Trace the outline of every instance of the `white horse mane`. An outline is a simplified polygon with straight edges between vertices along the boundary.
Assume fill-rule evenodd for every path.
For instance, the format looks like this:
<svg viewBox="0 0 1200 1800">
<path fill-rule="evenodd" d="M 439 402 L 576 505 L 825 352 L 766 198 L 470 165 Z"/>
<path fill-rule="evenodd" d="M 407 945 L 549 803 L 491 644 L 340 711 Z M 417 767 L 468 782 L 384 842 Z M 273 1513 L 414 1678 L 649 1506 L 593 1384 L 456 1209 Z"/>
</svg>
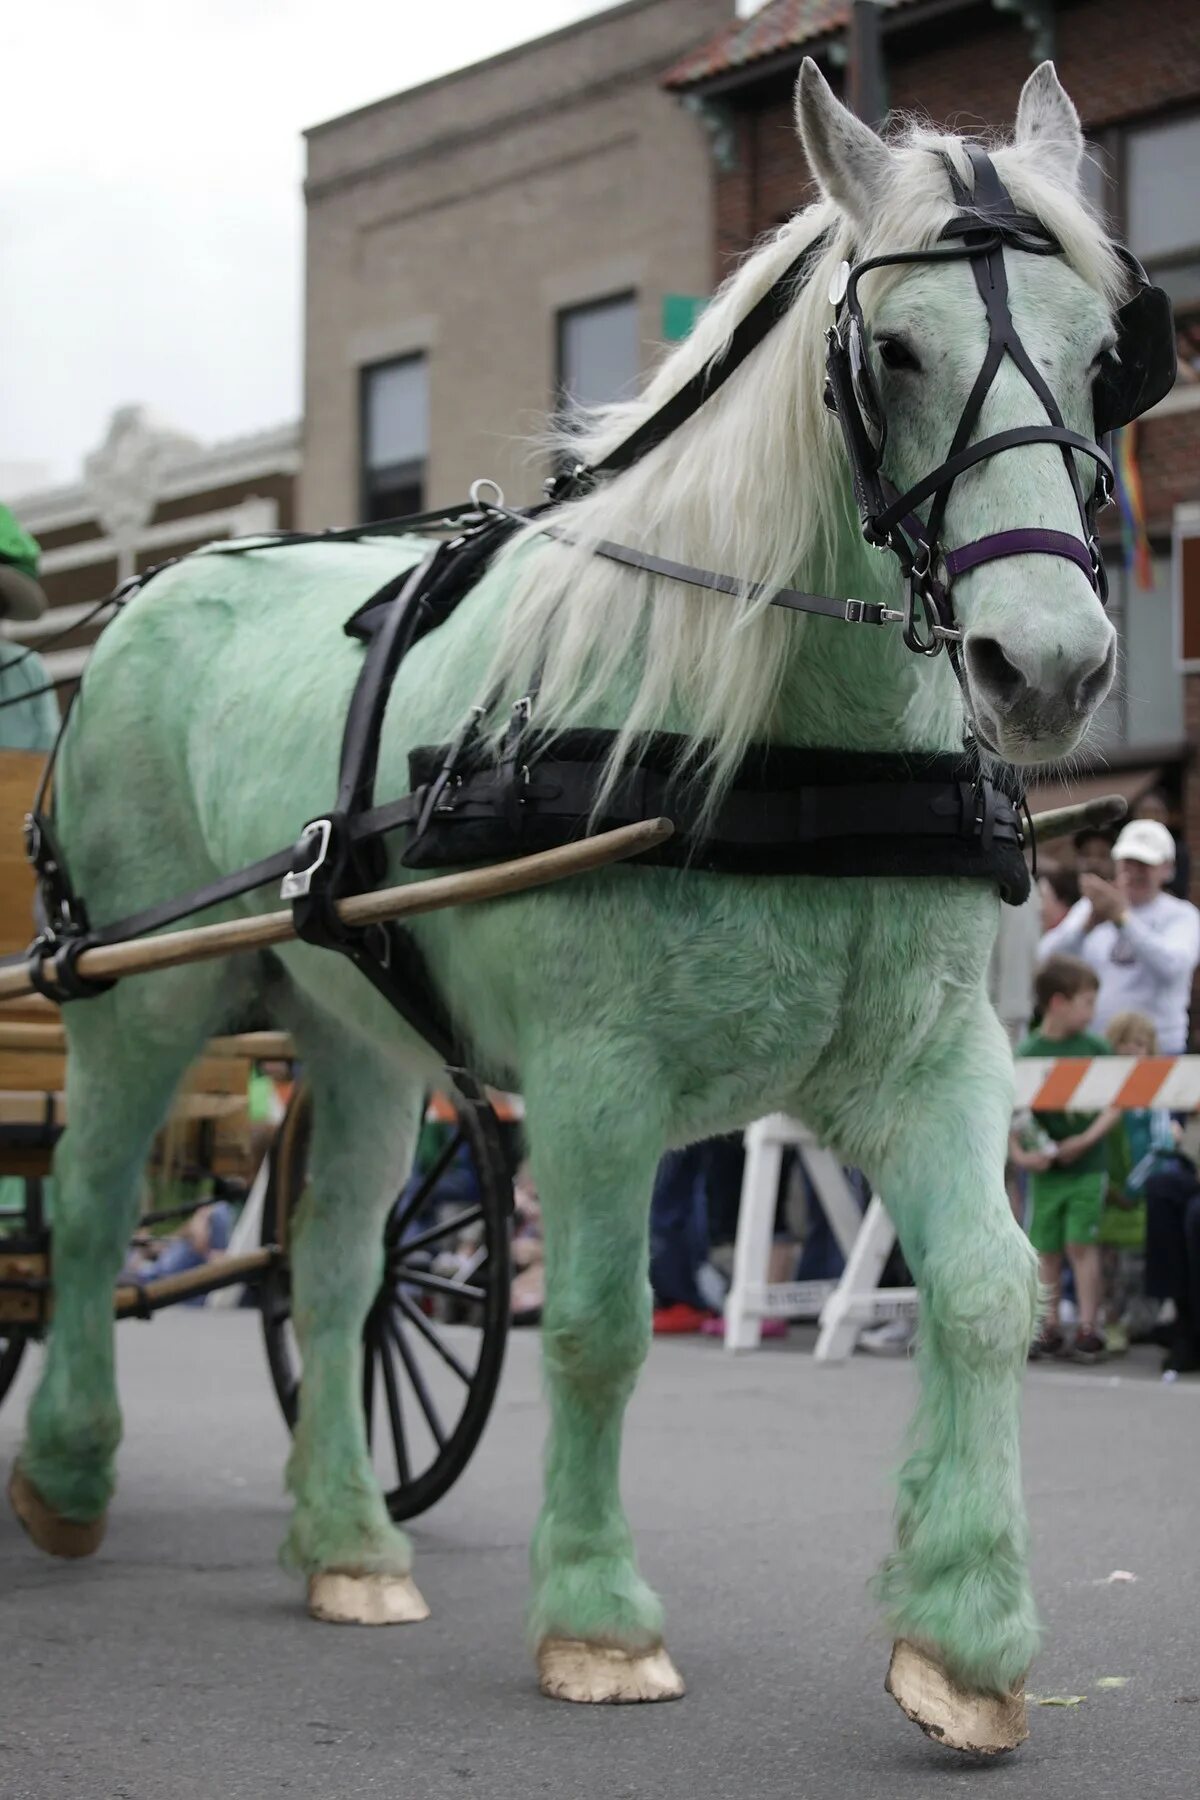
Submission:
<svg viewBox="0 0 1200 1800">
<path fill-rule="evenodd" d="M 705 362 L 727 345 L 734 326 L 808 243 L 832 226 L 831 242 L 793 306 L 728 382 L 656 450 L 588 496 L 566 503 L 555 516 L 581 545 L 606 538 L 763 585 L 761 596 L 718 596 L 648 576 L 526 531 L 504 552 L 513 589 L 487 684 L 490 692 L 518 693 L 542 660 L 538 721 L 543 730 L 580 722 L 621 726 L 611 765 L 615 772 L 636 733 L 680 729 L 709 747 L 705 766 L 715 798 L 752 740 L 771 738 L 786 662 L 807 626 L 803 618 L 769 607 L 769 594 L 792 584 L 834 594 L 835 562 L 853 500 L 835 423 L 822 404 L 829 280 L 840 261 L 931 245 L 955 209 L 942 156 L 948 155 L 969 187 L 973 174 L 961 140 L 910 124 L 895 143 L 895 206 L 882 208 L 877 229 L 865 234 L 825 199 L 791 218 L 729 277 L 686 340 L 668 354 L 637 398 L 579 415 L 550 441 L 563 461 L 594 462 L 658 409 Z M 1048 176 L 1038 148 L 1008 145 L 995 151 L 995 163 L 1017 206 L 1037 216 L 1061 243 L 1071 266 L 1111 302 L 1122 288 L 1122 274 L 1102 228 L 1081 199 Z M 633 655 L 639 668 L 630 697 L 625 674 L 621 716 L 603 717 L 604 701 Z M 870 296 L 876 302 L 889 284 L 887 274 Z"/>
</svg>

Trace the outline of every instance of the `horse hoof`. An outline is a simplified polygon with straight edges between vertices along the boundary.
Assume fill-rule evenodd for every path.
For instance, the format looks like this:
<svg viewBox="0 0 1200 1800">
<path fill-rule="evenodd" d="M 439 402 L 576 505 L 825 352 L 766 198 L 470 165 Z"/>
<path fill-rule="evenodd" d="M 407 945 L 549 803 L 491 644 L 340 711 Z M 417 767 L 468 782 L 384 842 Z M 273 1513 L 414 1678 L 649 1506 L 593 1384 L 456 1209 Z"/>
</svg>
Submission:
<svg viewBox="0 0 1200 1800">
<path fill-rule="evenodd" d="M 395 1625 L 422 1621 L 430 1616 L 430 1610 L 411 1577 L 327 1571 L 311 1576 L 308 1587 L 308 1610 L 313 1617 L 324 1622 L 374 1626 Z"/>
<path fill-rule="evenodd" d="M 639 1654 L 577 1640 L 549 1638 L 540 1645 L 537 1656 L 540 1692 L 549 1697 L 578 1703 L 619 1704 L 674 1700 L 684 1695 L 684 1684 L 664 1646 L 659 1645 L 655 1650 Z"/>
<path fill-rule="evenodd" d="M 90 1521 L 77 1521 L 60 1516 L 46 1502 L 18 1465 L 14 1465 L 8 1486 L 8 1497 L 15 1515 L 34 1544 L 46 1553 L 60 1558 L 73 1559 L 89 1556 L 98 1549 L 105 1535 L 106 1513 Z"/>
<path fill-rule="evenodd" d="M 991 1756 L 1015 1749 L 1029 1735 L 1023 1685 L 1006 1696 L 967 1691 L 949 1676 L 942 1666 L 907 1640 L 898 1640 L 894 1646 L 885 1686 L 902 1710 L 930 1738 L 950 1749 Z"/>
</svg>

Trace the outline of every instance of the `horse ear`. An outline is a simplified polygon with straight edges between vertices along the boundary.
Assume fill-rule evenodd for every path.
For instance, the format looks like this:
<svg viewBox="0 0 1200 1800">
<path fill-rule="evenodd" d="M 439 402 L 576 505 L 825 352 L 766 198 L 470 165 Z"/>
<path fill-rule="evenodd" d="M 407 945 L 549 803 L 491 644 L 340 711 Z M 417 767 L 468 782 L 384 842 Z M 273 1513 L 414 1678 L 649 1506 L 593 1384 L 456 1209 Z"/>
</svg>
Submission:
<svg viewBox="0 0 1200 1800">
<path fill-rule="evenodd" d="M 1078 191 L 1080 166 L 1085 148 L 1079 117 L 1074 105 L 1059 81 L 1053 62 L 1048 60 L 1041 63 L 1027 79 L 1021 93 L 1015 124 L 1015 142 L 1020 147 L 1035 146 L 1051 167 L 1057 178 L 1073 191 Z"/>
<path fill-rule="evenodd" d="M 798 132 L 810 166 L 828 197 L 864 225 L 874 218 L 891 177 L 894 160 L 892 153 L 872 129 L 863 123 L 837 99 L 812 58 L 803 59 L 795 93 L 795 115 Z"/>
</svg>

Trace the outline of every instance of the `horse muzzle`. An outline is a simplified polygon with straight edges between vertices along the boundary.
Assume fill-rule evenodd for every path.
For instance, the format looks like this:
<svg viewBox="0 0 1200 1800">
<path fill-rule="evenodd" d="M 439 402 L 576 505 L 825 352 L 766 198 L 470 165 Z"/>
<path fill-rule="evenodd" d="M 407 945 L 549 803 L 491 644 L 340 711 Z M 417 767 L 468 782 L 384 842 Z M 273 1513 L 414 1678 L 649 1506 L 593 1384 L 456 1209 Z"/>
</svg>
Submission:
<svg viewBox="0 0 1200 1800">
<path fill-rule="evenodd" d="M 1060 642 L 1049 655 L 1028 639 L 1004 642 L 983 632 L 967 632 L 962 646 L 967 695 L 980 732 L 993 749 L 1008 760 L 1023 764 L 1045 763 L 1069 753 L 1080 743 L 1090 721 L 1112 686 L 1116 663 L 1116 633 L 1106 619 L 1104 634 L 1087 633 L 1088 641 L 1069 653 Z"/>
</svg>

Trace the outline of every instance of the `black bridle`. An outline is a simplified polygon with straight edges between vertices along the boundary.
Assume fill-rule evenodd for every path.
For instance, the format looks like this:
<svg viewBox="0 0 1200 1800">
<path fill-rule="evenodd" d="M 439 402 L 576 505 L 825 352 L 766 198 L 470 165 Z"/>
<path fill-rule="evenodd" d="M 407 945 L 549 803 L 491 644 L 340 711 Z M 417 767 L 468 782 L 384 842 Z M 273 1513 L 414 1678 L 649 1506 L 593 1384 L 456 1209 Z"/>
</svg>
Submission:
<svg viewBox="0 0 1200 1800">
<path fill-rule="evenodd" d="M 904 643 L 913 652 L 932 657 L 946 647 L 970 712 L 952 600 L 953 580 L 986 562 L 1017 554 L 1050 554 L 1076 563 L 1104 605 L 1108 587 L 1096 537 L 1095 516 L 1111 495 L 1114 478 L 1107 435 L 1161 399 L 1175 382 L 1176 354 L 1170 302 L 1126 249 L 1114 246 L 1135 283 L 1135 293 L 1118 314 L 1118 350 L 1094 385 L 1095 440 L 1066 428 L 1055 397 L 1022 344 L 1009 308 L 1005 250 L 1062 256 L 1062 247 L 1039 220 L 1017 210 L 985 149 L 967 144 L 975 185 L 971 192 L 945 157 L 957 210 L 934 246 L 840 265 L 829 296 L 836 316 L 827 333 L 827 404 L 840 423 L 864 538 L 893 552 L 900 562 L 908 593 L 903 611 L 877 603 L 779 589 L 770 595 L 771 604 L 855 623 L 902 623 Z M 883 472 L 887 422 L 874 379 L 857 285 L 865 274 L 886 266 L 968 260 L 989 321 L 988 346 L 944 460 L 904 493 L 898 493 Z M 968 469 L 1009 449 L 1037 442 L 1059 447 L 1079 512 L 1081 535 L 1018 525 L 947 551 L 940 540 L 952 483 Z M 658 446 L 722 386 L 791 306 L 829 244 L 828 231 L 804 249 L 738 324 L 728 343 L 650 418 L 591 467 L 581 462 L 546 484 L 550 506 L 584 495 Z M 992 382 L 1006 357 L 1016 363 L 1048 419 L 970 441 Z M 629 546 L 603 541 L 585 544 L 591 552 L 627 566 L 705 589 L 757 597 L 760 585 L 648 554 Z M 1096 478 L 1085 491 L 1074 459 L 1079 452 L 1096 463 Z M 538 528 L 568 544 L 577 542 L 557 521 Z M 517 516 L 499 507 L 489 509 L 515 521 Z M 915 510 L 930 501 L 927 519 Z"/>
<path fill-rule="evenodd" d="M 985 150 L 968 145 L 976 182 L 970 195 L 947 158 L 953 194 L 961 209 L 942 232 L 943 242 L 929 250 L 886 255 L 839 268 L 830 295 L 836 318 L 827 335 L 827 402 L 841 423 L 864 535 L 871 544 L 889 547 L 899 558 L 909 588 L 903 639 L 912 651 L 933 656 L 946 644 L 957 670 L 961 634 L 955 624 L 951 596 L 953 578 L 988 561 L 1016 554 L 1044 554 L 1068 559 L 1081 568 L 1103 605 L 1108 592 L 1095 532 L 1095 514 L 1110 496 L 1113 476 L 1111 460 L 1102 444 L 1067 429 L 1056 399 L 1022 343 L 1011 314 L 1004 254 L 1006 246 L 1036 255 L 1059 255 L 1062 248 L 1035 219 L 1017 212 Z M 860 278 L 878 268 L 917 263 L 968 260 L 985 309 L 989 334 L 984 357 L 941 465 L 900 495 L 881 470 L 888 429 L 867 349 L 867 333 L 857 294 Z M 1082 536 L 1040 527 L 1016 527 L 993 533 L 950 552 L 941 548 L 941 531 L 953 483 L 966 469 L 1005 450 L 1032 443 L 1054 443 L 1061 451 L 1079 514 Z M 970 442 L 989 391 L 1005 359 L 1011 358 L 1043 407 L 1049 423 L 1024 425 Z M 1074 460 L 1079 451 L 1095 460 L 1097 473 L 1086 494 Z M 923 522 L 915 509 L 930 500 L 928 518 Z"/>
</svg>

